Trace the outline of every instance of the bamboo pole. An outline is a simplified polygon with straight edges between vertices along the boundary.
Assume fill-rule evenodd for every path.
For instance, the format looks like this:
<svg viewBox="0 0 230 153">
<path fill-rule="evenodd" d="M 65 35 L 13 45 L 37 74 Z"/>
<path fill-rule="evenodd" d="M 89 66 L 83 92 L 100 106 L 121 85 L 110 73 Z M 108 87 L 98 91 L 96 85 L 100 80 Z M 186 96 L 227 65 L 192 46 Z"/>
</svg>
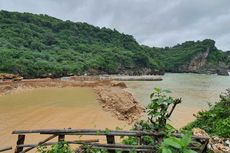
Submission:
<svg viewBox="0 0 230 153">
<path fill-rule="evenodd" d="M 158 132 L 142 131 L 122 131 L 110 130 L 92 129 L 40 129 L 36 130 L 17 130 L 12 132 L 12 134 L 31 134 L 35 133 L 46 134 L 51 134 L 62 135 L 60 134 L 69 135 L 106 135 L 123 136 L 163 136 L 164 134 Z M 193 139 L 209 139 L 208 137 L 198 136 L 192 136 Z M 181 137 L 181 134 L 179 133 L 172 134 L 177 137 Z"/>
<path fill-rule="evenodd" d="M 12 147 L 6 147 L 4 148 L 0 148 L 0 152 L 9 151 L 7 150 L 12 150 Z"/>
<path fill-rule="evenodd" d="M 83 140 L 69 141 L 64 141 L 68 144 L 90 144 L 94 142 L 99 142 L 99 140 L 97 139 L 94 139 L 90 140 Z M 48 143 L 38 144 L 27 144 L 17 145 L 16 148 L 27 147 L 38 147 L 39 145 L 43 146 L 47 146 L 56 144 L 59 142 L 46 142 Z"/>
<path fill-rule="evenodd" d="M 58 136 L 57 135 L 53 135 L 49 137 L 42 141 L 41 141 L 37 144 L 38 146 L 41 145 L 54 138 Z M 31 147 L 29 148 L 28 148 L 21 152 L 21 153 L 25 153 L 35 148 L 36 147 Z"/>
<path fill-rule="evenodd" d="M 41 130 L 23 130 L 13 131 L 12 134 L 30 134 L 34 133 L 47 134 L 56 134 L 58 135 L 63 134 L 68 135 L 72 134 L 77 135 L 106 135 L 123 136 L 142 136 L 147 135 L 154 136 L 163 135 L 156 132 L 140 131 L 116 131 L 112 130 L 108 131 L 109 130 L 105 130 L 97 129 L 99 130 L 91 129 L 43 129 Z"/>
<path fill-rule="evenodd" d="M 95 143 L 92 143 L 88 144 L 88 145 L 93 148 L 106 149 L 116 150 L 127 151 L 133 151 L 131 150 L 140 151 L 144 151 L 144 150 L 148 151 L 152 151 L 157 148 L 154 148 L 156 147 L 145 145 L 131 145 L 115 144 L 101 144 Z"/>
</svg>

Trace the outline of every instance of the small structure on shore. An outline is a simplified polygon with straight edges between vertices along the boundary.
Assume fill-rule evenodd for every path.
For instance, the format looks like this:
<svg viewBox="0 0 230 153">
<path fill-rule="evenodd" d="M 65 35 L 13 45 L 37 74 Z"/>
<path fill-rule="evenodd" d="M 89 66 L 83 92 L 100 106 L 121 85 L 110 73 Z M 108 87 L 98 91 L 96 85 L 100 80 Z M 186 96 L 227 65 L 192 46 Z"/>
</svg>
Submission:
<svg viewBox="0 0 230 153">
<path fill-rule="evenodd" d="M 100 76 L 74 76 L 67 78 L 69 77 L 63 77 L 62 80 L 67 80 L 69 79 L 79 81 L 87 81 L 104 80 L 109 80 L 126 81 L 162 81 L 163 79 L 159 76 L 150 75 L 136 76 L 120 75 L 102 75 Z"/>
</svg>

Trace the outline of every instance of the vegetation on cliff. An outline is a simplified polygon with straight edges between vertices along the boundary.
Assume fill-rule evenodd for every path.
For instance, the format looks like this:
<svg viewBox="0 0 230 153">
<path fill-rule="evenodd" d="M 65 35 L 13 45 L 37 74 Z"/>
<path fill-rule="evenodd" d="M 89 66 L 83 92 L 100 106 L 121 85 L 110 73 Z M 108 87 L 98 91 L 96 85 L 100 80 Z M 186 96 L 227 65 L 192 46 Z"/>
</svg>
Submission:
<svg viewBox="0 0 230 153">
<path fill-rule="evenodd" d="M 225 94 L 220 95 L 220 102 L 218 102 L 213 106 L 210 107 L 212 108 L 208 111 L 203 111 L 198 113 L 197 118 L 194 122 L 191 123 L 187 126 L 184 128 L 189 130 L 193 128 L 199 128 L 203 129 L 210 134 L 222 137 L 229 138 L 230 136 L 230 89 L 228 89 Z"/>
<path fill-rule="evenodd" d="M 64 21 L 45 15 L 36 15 L 28 13 L 23 13 L 0 11 L 0 64 L 0 72 L 19 74 L 26 78 L 45 77 L 50 76 L 57 77 L 74 74 L 101 74 L 105 73 L 110 74 L 117 74 L 117 73 L 138 75 L 139 74 L 148 74 L 163 73 L 164 71 L 181 72 L 185 70 L 179 68 L 187 66 L 196 54 L 205 52 L 209 48 L 211 53 L 207 61 L 216 66 L 221 62 L 227 65 L 230 61 L 226 54 L 216 48 L 214 40 L 195 41 L 190 41 L 171 47 L 159 48 L 140 45 L 131 35 L 127 35 L 112 29 L 95 27 L 86 23 L 76 23 L 69 21 Z"/>
</svg>

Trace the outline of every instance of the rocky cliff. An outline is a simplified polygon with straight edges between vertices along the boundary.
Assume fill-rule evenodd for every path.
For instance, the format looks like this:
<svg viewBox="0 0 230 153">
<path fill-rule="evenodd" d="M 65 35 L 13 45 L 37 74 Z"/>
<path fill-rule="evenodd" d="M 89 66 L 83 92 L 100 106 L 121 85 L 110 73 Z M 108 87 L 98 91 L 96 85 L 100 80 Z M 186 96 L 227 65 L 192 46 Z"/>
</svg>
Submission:
<svg viewBox="0 0 230 153">
<path fill-rule="evenodd" d="M 214 64 L 210 62 L 210 61 L 209 57 L 211 53 L 212 55 L 211 50 L 208 46 L 205 52 L 196 53 L 198 54 L 194 55 L 188 63 L 180 67 L 179 67 L 178 71 L 180 72 L 193 73 L 199 73 L 212 74 L 225 75 L 225 76 L 229 75 L 228 70 L 229 72 L 230 64 L 226 64 L 225 62 L 218 61 L 220 62 Z M 212 51 L 212 52 L 216 52 L 217 51 Z"/>
</svg>

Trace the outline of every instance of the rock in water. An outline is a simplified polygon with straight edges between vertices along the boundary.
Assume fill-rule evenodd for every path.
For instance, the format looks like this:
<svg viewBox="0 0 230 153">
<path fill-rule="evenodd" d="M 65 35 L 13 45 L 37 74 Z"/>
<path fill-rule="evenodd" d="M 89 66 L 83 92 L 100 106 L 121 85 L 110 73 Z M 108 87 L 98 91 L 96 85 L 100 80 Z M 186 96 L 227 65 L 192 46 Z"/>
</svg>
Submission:
<svg viewBox="0 0 230 153">
<path fill-rule="evenodd" d="M 226 69 L 218 69 L 217 72 L 218 75 L 229 76 L 228 70 Z"/>
</svg>

